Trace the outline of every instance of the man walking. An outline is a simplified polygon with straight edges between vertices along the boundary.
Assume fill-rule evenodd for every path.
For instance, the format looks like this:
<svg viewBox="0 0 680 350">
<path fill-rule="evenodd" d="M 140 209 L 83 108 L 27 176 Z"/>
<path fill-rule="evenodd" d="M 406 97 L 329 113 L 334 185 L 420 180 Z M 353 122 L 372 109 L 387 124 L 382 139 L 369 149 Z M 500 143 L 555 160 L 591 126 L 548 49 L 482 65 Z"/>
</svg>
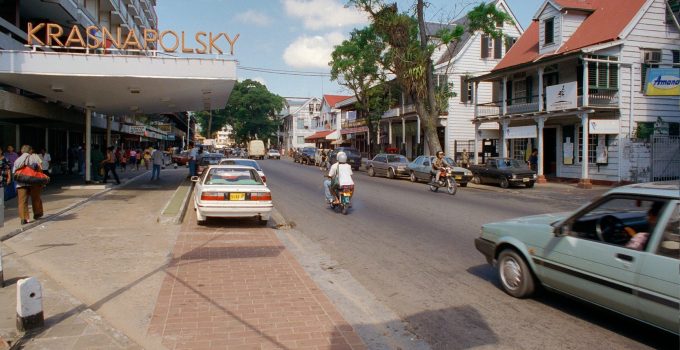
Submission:
<svg viewBox="0 0 680 350">
<path fill-rule="evenodd" d="M 163 164 L 163 151 L 159 149 L 154 149 L 152 155 L 152 159 L 151 159 L 153 167 L 152 170 L 152 175 L 151 180 L 160 180 L 160 173 L 161 167 Z"/>
<path fill-rule="evenodd" d="M 189 160 L 188 158 L 190 176 L 196 176 L 196 163 L 198 155 L 198 149 L 193 145 L 195 145 L 193 141 L 190 141 L 189 144 L 190 149 L 189 154 Z"/>
</svg>

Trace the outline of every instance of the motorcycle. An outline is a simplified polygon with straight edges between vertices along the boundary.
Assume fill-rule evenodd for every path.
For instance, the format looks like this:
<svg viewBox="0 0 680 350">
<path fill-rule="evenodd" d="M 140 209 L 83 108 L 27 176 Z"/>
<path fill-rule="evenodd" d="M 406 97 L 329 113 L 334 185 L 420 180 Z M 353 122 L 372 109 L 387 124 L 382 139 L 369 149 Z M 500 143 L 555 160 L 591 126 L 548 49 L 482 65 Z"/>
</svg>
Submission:
<svg viewBox="0 0 680 350">
<path fill-rule="evenodd" d="M 435 183 L 435 176 L 431 175 L 429 186 L 430 191 L 437 192 L 439 188 L 446 188 L 449 195 L 455 195 L 457 188 L 457 184 L 453 175 L 451 167 L 440 168 L 440 174 L 439 181 Z"/>
<path fill-rule="evenodd" d="M 338 194 L 340 202 L 338 204 L 334 204 L 332 201 L 329 203 L 332 209 L 337 209 L 339 208 L 344 215 L 348 215 L 348 211 L 351 206 L 351 199 L 353 195 L 354 190 L 354 186 L 340 186 L 338 189 Z"/>
</svg>

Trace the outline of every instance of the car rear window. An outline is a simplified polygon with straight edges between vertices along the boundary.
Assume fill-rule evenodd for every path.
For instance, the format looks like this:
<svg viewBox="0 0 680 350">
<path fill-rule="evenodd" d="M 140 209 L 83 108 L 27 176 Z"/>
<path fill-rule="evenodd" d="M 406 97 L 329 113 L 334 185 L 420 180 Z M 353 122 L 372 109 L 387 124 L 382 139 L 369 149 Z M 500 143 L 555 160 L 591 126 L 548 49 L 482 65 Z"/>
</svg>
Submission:
<svg viewBox="0 0 680 350">
<path fill-rule="evenodd" d="M 216 165 L 220 163 L 221 157 L 216 157 L 213 156 L 209 157 L 203 157 L 201 161 L 201 165 Z"/>
<path fill-rule="evenodd" d="M 220 161 L 219 165 L 236 165 L 247 166 L 252 167 L 259 171 L 261 171 L 261 169 L 259 165 L 256 161 L 251 160 L 239 159 L 227 159 Z"/>
<path fill-rule="evenodd" d="M 261 185 L 263 184 L 259 176 L 254 170 L 243 168 L 212 168 L 207 175 L 204 182 L 205 185 Z"/>
<path fill-rule="evenodd" d="M 388 155 L 387 158 L 388 162 L 391 163 L 398 162 L 402 162 L 407 163 L 408 161 L 404 156 L 398 155 Z"/>
</svg>

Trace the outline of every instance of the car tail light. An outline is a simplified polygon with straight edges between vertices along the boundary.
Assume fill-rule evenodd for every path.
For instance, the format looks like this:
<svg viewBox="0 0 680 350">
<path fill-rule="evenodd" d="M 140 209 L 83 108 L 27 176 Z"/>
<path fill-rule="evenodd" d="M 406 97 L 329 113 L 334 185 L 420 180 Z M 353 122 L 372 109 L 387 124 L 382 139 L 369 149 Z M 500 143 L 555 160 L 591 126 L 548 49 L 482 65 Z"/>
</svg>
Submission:
<svg viewBox="0 0 680 350">
<path fill-rule="evenodd" d="M 272 200 L 271 193 L 269 192 L 254 192 L 250 194 L 250 199 L 256 201 L 268 201 Z"/>
<path fill-rule="evenodd" d="M 265 175 L 262 175 L 261 177 L 263 181 L 264 182 L 268 181 L 267 180 Z"/>
<path fill-rule="evenodd" d="M 224 200 L 224 194 L 219 192 L 203 192 L 201 195 L 201 200 Z"/>
</svg>

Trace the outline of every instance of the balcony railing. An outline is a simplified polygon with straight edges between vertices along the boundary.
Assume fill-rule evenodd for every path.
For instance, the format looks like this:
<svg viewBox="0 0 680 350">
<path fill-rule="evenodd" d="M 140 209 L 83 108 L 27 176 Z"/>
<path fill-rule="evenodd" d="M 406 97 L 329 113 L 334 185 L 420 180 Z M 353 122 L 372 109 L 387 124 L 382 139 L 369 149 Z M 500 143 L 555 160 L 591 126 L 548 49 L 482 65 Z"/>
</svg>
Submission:
<svg viewBox="0 0 680 350">
<path fill-rule="evenodd" d="M 612 89 L 594 89 L 589 91 L 588 96 L 588 103 L 586 107 L 617 107 L 619 103 L 619 91 Z M 541 112 L 545 111 L 545 107 L 542 111 L 539 108 L 539 99 L 537 95 L 530 98 L 524 97 L 509 100 L 506 109 L 506 115 L 521 114 L 528 113 Z M 499 116 L 503 115 L 503 101 L 495 101 L 491 102 L 477 104 L 477 108 L 476 117 L 486 117 Z M 579 107 L 583 107 L 583 95 L 578 95 L 577 102 Z M 543 97 L 544 105 L 545 106 L 545 94 Z"/>
</svg>

